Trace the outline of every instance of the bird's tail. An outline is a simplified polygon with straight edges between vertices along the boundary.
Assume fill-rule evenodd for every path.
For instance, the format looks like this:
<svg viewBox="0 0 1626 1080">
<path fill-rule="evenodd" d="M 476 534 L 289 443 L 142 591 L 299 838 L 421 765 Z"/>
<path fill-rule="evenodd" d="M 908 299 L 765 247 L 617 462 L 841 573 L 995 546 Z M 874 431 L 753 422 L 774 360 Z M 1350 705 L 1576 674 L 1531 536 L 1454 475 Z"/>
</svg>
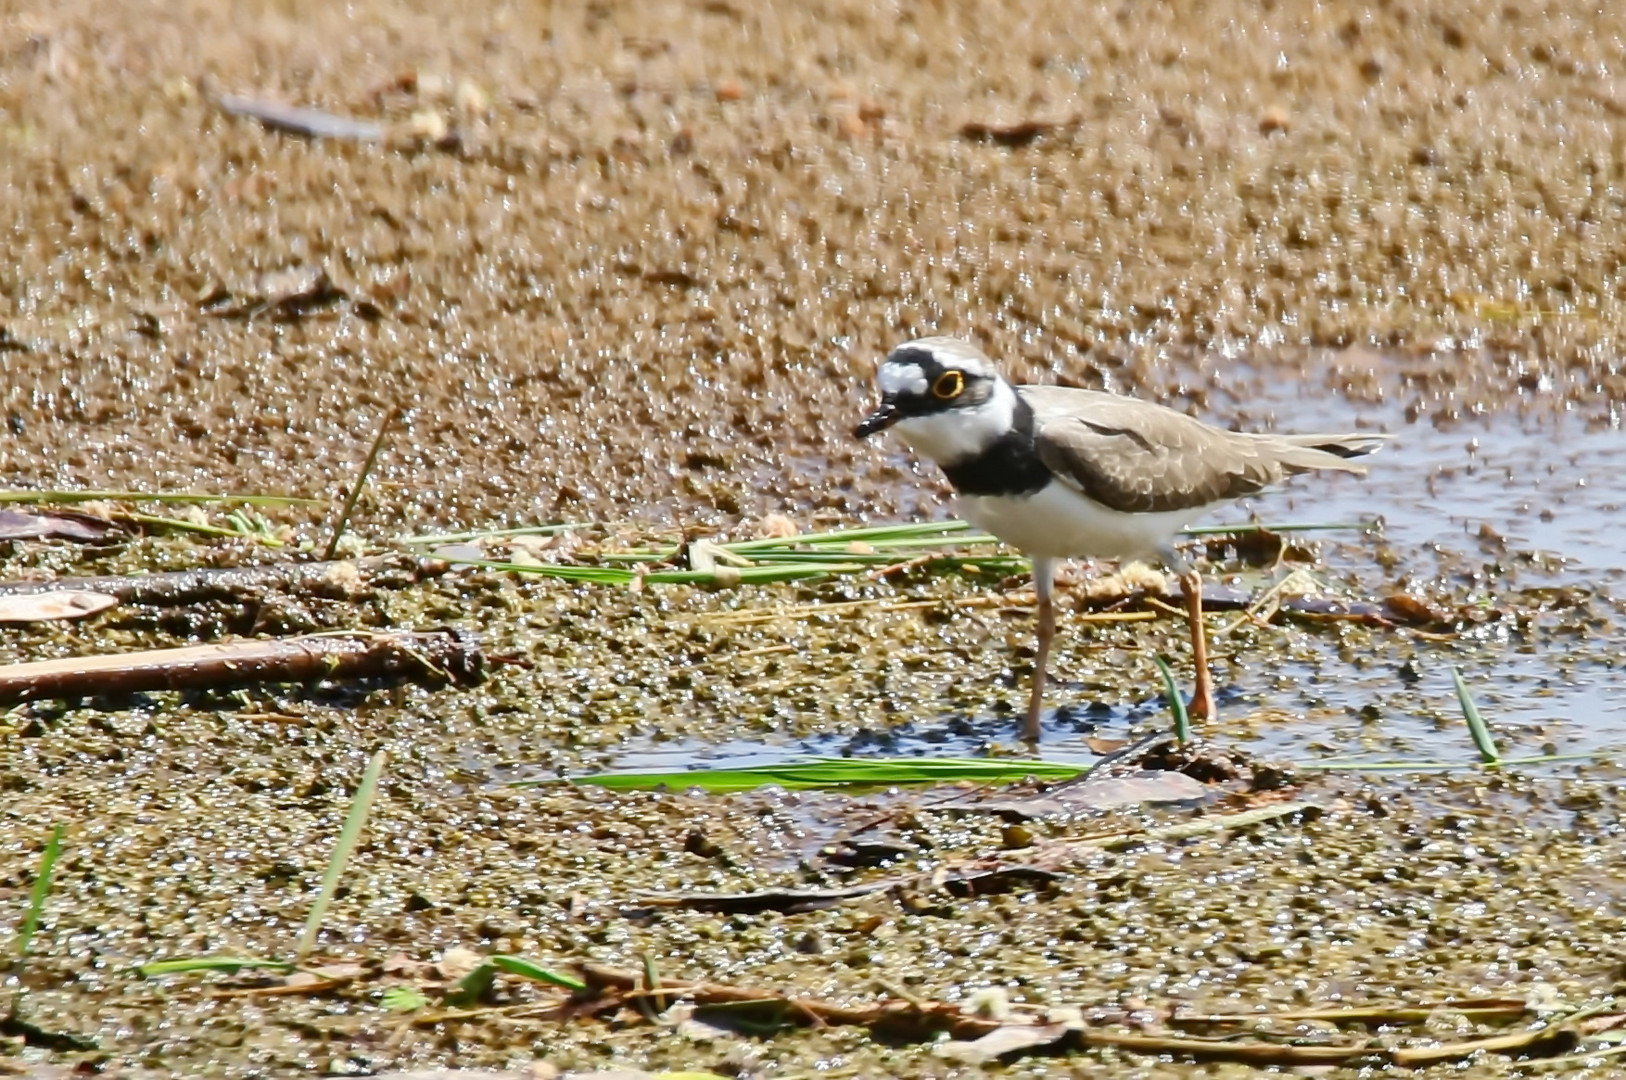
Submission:
<svg viewBox="0 0 1626 1080">
<path fill-rule="evenodd" d="M 1359 433 L 1335 435 L 1317 434 L 1280 436 L 1282 440 L 1296 446 L 1307 447 L 1323 451 L 1346 459 L 1364 456 L 1375 452 L 1383 446 L 1391 436 L 1375 433 Z"/>
<path fill-rule="evenodd" d="M 1359 474 L 1367 472 L 1365 466 L 1352 463 L 1348 460 L 1377 452 L 1390 436 L 1373 433 L 1357 433 L 1352 434 L 1305 434 L 1268 436 L 1281 447 L 1280 461 L 1283 466 L 1292 471 L 1304 471 L 1328 469 Z"/>
</svg>

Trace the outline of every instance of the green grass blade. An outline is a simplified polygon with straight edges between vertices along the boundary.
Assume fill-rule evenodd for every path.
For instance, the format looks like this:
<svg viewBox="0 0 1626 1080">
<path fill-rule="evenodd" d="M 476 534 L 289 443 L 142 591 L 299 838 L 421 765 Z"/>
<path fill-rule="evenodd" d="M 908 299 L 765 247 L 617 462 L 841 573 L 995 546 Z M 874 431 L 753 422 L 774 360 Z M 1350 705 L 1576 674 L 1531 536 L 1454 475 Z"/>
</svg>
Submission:
<svg viewBox="0 0 1626 1080">
<path fill-rule="evenodd" d="M 1317 761 L 1295 762 L 1292 768 L 1304 771 L 1330 772 L 1339 771 L 1410 772 L 1444 772 L 1480 768 L 1480 763 L 1421 760 L 1417 761 L 1397 760 L 1379 760 L 1353 761 L 1338 760 L 1334 761 Z"/>
<path fill-rule="evenodd" d="M 1500 766 L 1515 766 L 1587 760 L 1593 760 L 1599 757 L 1602 752 L 1576 752 L 1564 754 L 1546 754 L 1514 758 L 1500 758 L 1497 763 Z"/>
<path fill-rule="evenodd" d="M 801 563 L 824 566 L 843 563 L 882 565 L 897 562 L 898 556 L 879 552 L 867 553 L 854 553 L 843 550 L 824 551 L 820 550 L 764 550 L 751 553 L 751 560 L 755 566 L 788 563 Z M 742 570 L 750 567 L 737 567 Z"/>
<path fill-rule="evenodd" d="M 378 750 L 369 762 L 356 792 L 337 844 L 329 862 L 320 890 L 307 919 L 295 953 L 295 962 L 303 962 L 314 946 L 326 911 L 331 902 L 339 880 L 364 828 L 387 758 L 387 750 Z"/>
<path fill-rule="evenodd" d="M 1190 720 L 1184 700 L 1169 664 L 1162 656 L 1155 656 L 1154 661 L 1163 679 L 1165 697 L 1173 715 L 1176 739 L 1180 746 L 1188 745 L 1192 739 Z"/>
<path fill-rule="evenodd" d="M 751 558 L 756 567 L 786 563 L 821 564 L 825 565 L 847 563 L 884 567 L 917 559 L 923 560 L 927 566 L 960 566 L 971 564 L 980 566 L 1013 565 L 1025 570 L 1030 564 L 1026 557 L 989 552 L 978 555 L 967 553 L 911 548 L 906 552 L 894 548 L 886 551 L 866 552 L 803 550 L 790 551 L 766 550 L 752 552 Z M 629 557 L 605 555 L 605 559 Z"/>
<path fill-rule="evenodd" d="M 141 513 L 130 513 L 121 517 L 150 529 L 179 532 L 185 532 L 208 536 L 229 537 L 240 535 L 236 530 L 216 525 L 184 519 Z"/>
<path fill-rule="evenodd" d="M 53 829 L 42 853 L 26 911 L 15 938 L 14 947 L 13 977 L 20 979 L 50 888 L 55 866 L 60 856 L 64 826 L 58 823 Z M 12 1005 L 12 1016 L 16 1015 L 23 991 L 20 981 Z"/>
<path fill-rule="evenodd" d="M 133 512 L 120 515 L 120 520 L 127 520 L 151 529 L 179 532 L 226 538 L 250 536 L 267 546 L 278 547 L 284 546 L 283 542 L 275 536 L 258 529 L 231 528 L 158 515 Z"/>
<path fill-rule="evenodd" d="M 599 584 L 628 585 L 638 578 L 650 584 L 685 584 L 714 585 L 757 584 L 798 580 L 842 573 L 854 573 L 867 569 L 869 565 L 848 560 L 835 563 L 814 563 L 802 562 L 764 566 L 722 567 L 713 571 L 681 570 L 657 571 L 641 574 L 621 567 L 566 564 L 524 564 L 474 558 L 455 558 L 457 564 L 497 571 Z"/>
<path fill-rule="evenodd" d="M 1452 674 L 1458 701 L 1472 738 L 1483 763 L 1490 765 L 1499 765 L 1502 759 L 1493 737 L 1476 704 L 1459 668 L 1453 666 Z"/>
<path fill-rule="evenodd" d="M 214 971 L 230 973 L 252 969 L 268 969 L 283 972 L 293 972 L 297 966 L 288 962 L 265 958 L 239 957 L 190 957 L 156 961 L 138 966 L 135 971 L 143 977 L 151 978 L 175 974 Z"/>
<path fill-rule="evenodd" d="M 537 565 L 514 563 L 498 560 L 456 557 L 452 561 L 458 566 L 470 566 L 501 572 L 510 572 L 597 584 L 627 585 L 638 575 L 633 571 L 620 567 L 571 564 L 545 564 Z"/>
<path fill-rule="evenodd" d="M 807 554 L 809 549 L 818 550 L 827 548 L 836 549 L 831 553 L 844 553 L 856 544 L 861 543 L 875 550 L 876 555 L 886 551 L 917 550 L 925 552 L 944 547 L 981 546 L 1001 543 L 998 539 L 989 534 L 967 534 L 890 537 L 878 537 L 868 540 L 848 542 L 810 542 L 797 545 L 787 541 L 771 546 L 754 546 L 747 551 L 736 551 L 733 545 L 725 546 L 735 553 L 755 559 L 784 555 Z"/>
<path fill-rule="evenodd" d="M 363 490 L 386 443 L 390 429 L 402 413 L 402 409 L 398 406 L 390 409 L 381 420 L 367 455 L 348 492 L 332 531 L 331 537 L 323 555 L 325 562 L 333 560 Z"/>
<path fill-rule="evenodd" d="M 480 964 L 461 979 L 447 995 L 447 1003 L 459 1007 L 471 1006 L 480 1002 L 489 991 L 494 983 L 497 969 L 493 962 L 487 961 Z"/>
<path fill-rule="evenodd" d="M 738 584 L 765 583 L 798 580 L 832 574 L 857 573 L 869 568 L 868 564 L 848 560 L 840 562 L 825 563 L 807 562 L 785 563 L 767 566 L 721 567 L 715 571 L 657 571 L 644 575 L 644 580 L 651 583 Z"/>
<path fill-rule="evenodd" d="M 150 502 L 184 504 L 193 503 L 241 503 L 260 506 L 319 505 L 322 500 L 295 496 L 255 494 L 233 494 L 121 491 L 109 490 L 56 491 L 0 490 L 0 504 L 70 504 L 97 501 L 120 502 Z"/>
<path fill-rule="evenodd" d="M 1383 771 L 1398 772 L 1411 771 L 1426 772 L 1453 771 L 1491 767 L 1503 769 L 1512 767 L 1596 760 L 1602 751 L 1544 755 L 1514 758 L 1500 758 L 1493 762 L 1473 762 L 1382 760 L 1354 760 L 1344 757 L 1295 762 L 1292 768 L 1303 771 Z"/>
<path fill-rule="evenodd" d="M 524 536 L 550 536 L 572 530 L 598 527 L 601 523 L 591 522 L 568 522 L 545 525 L 518 527 L 505 529 L 469 531 L 456 533 L 437 533 L 419 534 L 398 538 L 398 543 L 414 545 L 438 545 L 456 543 L 464 543 L 480 540 Z"/>
<path fill-rule="evenodd" d="M 860 541 L 873 542 L 898 538 L 950 537 L 970 530 L 971 526 L 964 521 L 952 520 L 937 522 L 896 524 L 835 530 L 824 532 L 737 542 L 721 546 L 736 554 L 747 554 L 756 549 L 786 547 L 802 544 L 845 544 Z"/>
<path fill-rule="evenodd" d="M 879 759 L 817 758 L 730 769 L 662 771 L 635 770 L 606 772 L 571 778 L 567 782 L 623 790 L 645 790 L 663 786 L 676 789 L 699 788 L 716 794 L 751 790 L 771 784 L 797 789 L 851 786 L 877 787 L 969 781 L 981 783 L 1014 782 L 1031 776 L 1043 779 L 1070 779 L 1088 771 L 1089 765 L 1056 762 L 984 759 Z M 517 781 L 513 786 L 534 786 L 565 781 Z"/>
<path fill-rule="evenodd" d="M 423 992 L 414 987 L 394 986 L 385 989 L 380 996 L 380 1006 L 386 1010 L 393 1012 L 413 1012 L 428 1006 L 429 1000 Z"/>
<path fill-rule="evenodd" d="M 577 992 L 587 990 L 587 984 L 579 979 L 553 971 L 525 958 L 511 955 L 497 955 L 490 958 L 490 963 L 501 971 L 535 981 L 568 989 Z"/>
</svg>

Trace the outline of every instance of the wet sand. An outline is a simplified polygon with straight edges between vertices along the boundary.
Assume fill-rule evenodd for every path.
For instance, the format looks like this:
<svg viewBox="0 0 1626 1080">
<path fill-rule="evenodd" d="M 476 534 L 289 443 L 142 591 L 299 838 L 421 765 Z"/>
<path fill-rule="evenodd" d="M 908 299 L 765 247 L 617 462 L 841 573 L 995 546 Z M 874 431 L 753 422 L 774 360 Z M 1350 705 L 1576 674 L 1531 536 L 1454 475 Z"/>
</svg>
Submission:
<svg viewBox="0 0 1626 1080">
<path fill-rule="evenodd" d="M 1347 4 L 1191 14 L 1108 5 L 867 5 L 469 5 L 457 13 L 378 4 L 341 12 L 313 3 L 258 10 L 185 3 L 156 8 L 68 3 L 9 15 L 1 91 L 0 222 L 9 238 L 0 389 L 13 434 L 0 473 L 9 485 L 167 486 L 332 493 L 353 470 L 366 433 L 392 404 L 416 410 L 369 519 L 486 524 L 561 514 L 721 521 L 770 509 L 887 515 L 908 498 L 899 459 L 849 440 L 875 357 L 903 336 L 934 331 L 975 335 L 1017 375 L 1143 391 L 1201 409 L 1217 386 L 1245 396 L 1251 380 L 1308 379 L 1335 393 L 1395 395 L 1425 415 L 1565 402 L 1614 423 L 1622 396 L 1620 130 L 1626 87 L 1608 72 L 1626 13 L 1590 17 L 1489 3 L 1408 12 Z M 208 99 L 220 90 L 258 95 L 398 125 L 386 145 L 303 140 L 222 115 Z M 349 298 L 293 321 L 208 314 L 264 295 L 266 275 L 323 269 Z M 963 136 L 965 124 L 1044 126 L 1022 146 Z M 457 144 L 441 151 L 411 132 L 437 132 L 436 116 Z"/>
<path fill-rule="evenodd" d="M 1626 14 L 1504 5 L 1315 5 L 689 4 L 99 5 L 73 0 L 0 13 L 0 416 L 0 486 L 338 494 L 390 408 L 410 410 L 357 513 L 357 536 L 573 519 L 742 534 L 776 511 L 807 527 L 949 513 L 942 481 L 891 444 L 852 441 L 876 359 L 903 336 L 944 332 L 974 336 L 1016 376 L 1146 393 L 1219 422 L 1286 428 L 1366 424 L 1400 436 L 1367 485 L 1298 486 L 1233 512 L 1296 521 L 1384 514 L 1384 532 L 1315 539 L 1321 587 L 1351 597 L 1403 589 L 1465 617 L 1449 641 L 1352 625 L 1241 627 L 1216 649 L 1228 720 L 1215 737 L 1302 760 L 1337 752 L 1472 756 L 1453 716 L 1447 671 L 1464 666 L 1511 753 L 1620 745 L 1623 548 L 1608 527 L 1625 501 L 1613 443 L 1626 416 L 1622 56 Z M 1576 1003 L 1612 992 L 1619 966 L 1618 795 L 1608 759 L 1511 778 L 1301 778 L 1322 817 L 1086 861 L 1055 888 L 910 912 L 890 899 L 793 916 L 623 918 L 620 901 L 646 891 L 802 884 L 796 862 L 871 807 L 836 796 L 715 798 L 503 790 L 500 779 L 615 763 L 650 747 L 903 748 L 1006 740 L 1031 659 L 1026 609 L 955 607 L 990 584 L 953 579 L 630 593 L 472 573 L 408 591 L 276 605 L 263 625 L 283 633 L 357 626 L 466 627 L 517 658 L 478 691 L 155 696 L 122 708 L 27 706 L 0 719 L 0 904 L 19 911 L 50 824 L 67 822 L 66 854 L 26 979 L 32 1016 L 100 1043 L 88 1057 L 131 1077 L 193 1070 L 241 1077 L 525 1060 L 925 1076 L 952 1072 L 927 1046 L 886 1047 L 843 1029 L 700 1047 L 645 1025 L 479 1023 L 404 1033 L 365 985 L 324 997 L 210 999 L 191 982 L 164 993 L 127 969 L 163 955 L 289 950 L 367 754 L 392 750 L 386 793 L 322 941 L 328 955 L 433 960 L 449 945 L 633 965 L 648 951 L 671 976 L 758 981 L 855 1002 L 873 997 L 877 972 L 925 999 L 959 1000 L 985 984 L 1050 1003 L 1243 1005 L 1550 994 Z M 1099 733 L 1117 737 L 1159 725 L 1150 655 L 1180 652 L 1178 620 L 1067 628 L 1058 704 L 1103 706 Z M 185 643 L 237 625 L 241 612 L 208 609 L 185 619 L 125 610 L 70 627 L 0 629 L 6 660 Z M 253 544 L 162 539 L 97 550 L 11 546 L 4 575 L 134 569 L 273 557 Z M 217 93 L 252 94 L 383 124 L 380 141 L 305 140 L 220 111 Z M 925 813 L 911 833 L 925 865 L 1006 845 L 998 826 Z M 942 601 L 943 607 L 718 627 L 717 612 L 856 599 Z M 1069 1063 L 1084 1075 L 1228 1075 L 1089 1053 Z M 318 537 L 325 508 L 274 512 L 299 538 Z M 1053 717 L 1056 752 L 1077 751 L 1087 729 Z M 1249 586 L 1259 575 L 1216 551 L 1218 575 Z M 698 823 L 726 855 L 683 852 Z M 1054 836 L 1100 830 L 1088 819 L 1044 826 Z M 74 1061 L 29 1047 L 17 1062 Z"/>
</svg>

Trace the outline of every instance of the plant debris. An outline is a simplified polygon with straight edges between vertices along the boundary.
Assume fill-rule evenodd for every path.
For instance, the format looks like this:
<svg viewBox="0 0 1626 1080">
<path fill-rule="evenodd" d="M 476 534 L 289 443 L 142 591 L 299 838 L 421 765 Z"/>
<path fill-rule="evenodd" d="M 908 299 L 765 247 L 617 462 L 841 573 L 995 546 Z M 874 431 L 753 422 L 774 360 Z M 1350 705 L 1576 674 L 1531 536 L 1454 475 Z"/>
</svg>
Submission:
<svg viewBox="0 0 1626 1080">
<path fill-rule="evenodd" d="M 1026 147 L 1044 136 L 1074 131 L 1082 124 L 1079 118 L 1066 120 L 1028 119 L 1011 123 L 991 123 L 979 121 L 965 122 L 959 129 L 961 136 L 973 142 L 987 142 L 1011 148 Z"/>
<path fill-rule="evenodd" d="M 1201 781 L 1181 771 L 1138 771 L 1127 776 L 1105 776 L 1078 781 L 1059 784 L 1043 794 L 1027 798 L 972 798 L 941 804 L 936 808 L 997 814 L 1013 820 L 1105 810 L 1141 804 L 1177 803 L 1202 799 L 1210 794 L 1210 789 Z"/>
<path fill-rule="evenodd" d="M 172 607 L 215 602 L 248 603 L 273 592 L 352 599 L 373 590 L 406 588 L 448 572 L 448 564 L 435 560 L 394 555 L 326 562 L 290 562 L 234 567 L 214 567 L 140 574 L 58 578 L 0 582 L 0 596 L 32 595 L 64 591 L 106 594 L 125 604 L 158 607 Z"/>
<path fill-rule="evenodd" d="M 80 542 L 95 542 L 103 540 L 111 533 L 119 531 L 119 527 L 112 521 L 92 514 L 55 510 L 33 513 L 0 507 L 0 540 L 39 540 L 62 539 Z"/>
<path fill-rule="evenodd" d="M 118 605 L 117 598 L 106 594 L 82 590 L 61 590 L 47 593 L 0 595 L 0 623 L 26 623 L 83 618 Z"/>
<path fill-rule="evenodd" d="M 377 124 L 335 114 L 318 109 L 288 105 L 280 102 L 222 93 L 214 99 L 221 110 L 229 114 L 251 118 L 273 130 L 315 138 L 327 138 L 377 142 L 385 136 L 384 128 Z"/>
<path fill-rule="evenodd" d="M 477 644 L 457 633 L 352 633 L 337 635 L 312 635 L 296 638 L 239 641 L 120 654 L 68 658 L 0 666 L 0 705 L 54 698 L 80 698 L 166 690 L 231 688 L 269 683 L 289 683 L 378 678 L 415 681 L 434 688 L 448 684 L 473 685 L 483 678 L 484 659 Z"/>
<path fill-rule="evenodd" d="M 696 893 L 677 895 L 654 895 L 641 898 L 642 907 L 625 909 L 623 913 L 635 916 L 651 908 L 679 908 L 735 914 L 755 914 L 765 911 L 777 911 L 790 913 L 818 910 L 896 887 L 897 882 L 883 881 L 846 888 L 830 889 L 773 889 L 748 893 Z"/>
<path fill-rule="evenodd" d="M 267 314 L 279 321 L 293 321 L 349 300 L 349 293 L 337 285 L 323 267 L 298 267 L 263 277 L 252 292 L 235 293 L 221 285 L 216 285 L 199 300 L 199 305 L 205 312 L 222 318 L 254 319 Z M 364 307 L 358 306 L 358 313 L 376 317 L 379 311 L 363 301 Z"/>
</svg>

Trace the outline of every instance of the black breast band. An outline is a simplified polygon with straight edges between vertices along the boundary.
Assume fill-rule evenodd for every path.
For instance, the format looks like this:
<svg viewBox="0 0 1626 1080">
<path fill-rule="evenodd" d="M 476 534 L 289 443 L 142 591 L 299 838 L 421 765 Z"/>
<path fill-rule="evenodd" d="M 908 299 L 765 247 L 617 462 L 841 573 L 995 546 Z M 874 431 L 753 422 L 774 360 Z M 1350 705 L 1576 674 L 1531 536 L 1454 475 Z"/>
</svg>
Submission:
<svg viewBox="0 0 1626 1080">
<path fill-rule="evenodd" d="M 1034 416 L 1032 408 L 1018 396 L 1013 414 L 1013 427 L 978 455 L 942 467 L 943 471 L 958 492 L 968 495 L 987 496 L 1029 496 L 1041 491 L 1054 477 L 1039 456 L 1034 446 Z"/>
</svg>

